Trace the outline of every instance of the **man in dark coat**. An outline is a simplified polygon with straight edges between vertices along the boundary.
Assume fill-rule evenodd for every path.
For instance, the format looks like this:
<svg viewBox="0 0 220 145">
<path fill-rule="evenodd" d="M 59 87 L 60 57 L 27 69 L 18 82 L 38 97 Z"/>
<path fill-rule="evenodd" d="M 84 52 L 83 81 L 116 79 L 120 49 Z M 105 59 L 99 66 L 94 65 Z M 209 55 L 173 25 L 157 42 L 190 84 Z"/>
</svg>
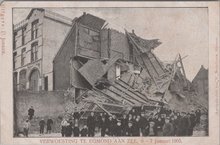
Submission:
<svg viewBox="0 0 220 145">
<path fill-rule="evenodd" d="M 188 135 L 188 131 L 190 124 L 189 120 L 185 112 L 183 112 L 181 116 L 182 116 L 179 120 L 177 127 L 177 136 L 187 136 Z"/>
<path fill-rule="evenodd" d="M 122 136 L 126 136 L 126 132 L 128 125 L 128 120 L 126 114 L 123 114 L 123 118 L 121 120 L 122 132 Z"/>
<path fill-rule="evenodd" d="M 96 119 L 96 127 L 97 125 L 99 132 L 101 128 L 100 124 L 101 125 L 103 114 L 101 113 L 100 112 Z"/>
<path fill-rule="evenodd" d="M 88 133 L 88 129 L 86 125 L 84 125 L 85 126 L 81 129 L 80 133 L 82 138 L 83 137 L 87 137 Z"/>
<path fill-rule="evenodd" d="M 138 115 L 135 120 L 133 124 L 133 136 L 140 136 L 140 130 L 141 126 L 140 121 L 140 116 Z"/>
<path fill-rule="evenodd" d="M 191 136 L 193 135 L 193 130 L 196 124 L 196 117 L 193 111 L 192 113 L 190 113 L 188 117 L 189 117 L 190 123 L 190 125 L 188 131 L 188 135 Z"/>
<path fill-rule="evenodd" d="M 115 128 L 115 136 L 122 136 L 122 131 L 121 120 L 118 120 L 118 121 Z"/>
<path fill-rule="evenodd" d="M 72 136 L 73 128 L 72 130 L 72 125 L 68 122 L 66 127 L 65 134 L 66 137 L 71 137 Z"/>
<path fill-rule="evenodd" d="M 88 131 L 88 135 L 89 137 L 93 137 L 95 134 L 95 121 L 94 112 L 91 112 L 91 116 L 88 117 L 87 120 Z"/>
<path fill-rule="evenodd" d="M 113 120 L 112 118 L 112 124 L 113 132 L 112 132 L 114 137 L 115 135 L 116 137 L 116 131 L 117 119 L 115 115 L 112 116 Z"/>
<path fill-rule="evenodd" d="M 102 116 L 100 124 L 101 132 L 101 136 L 104 137 L 106 133 L 107 126 L 107 122 L 105 117 L 103 116 Z"/>
<path fill-rule="evenodd" d="M 79 137 L 80 131 L 78 125 L 79 124 L 75 124 L 73 130 L 73 136 L 75 137 Z"/>
<path fill-rule="evenodd" d="M 168 118 L 166 118 L 165 121 L 165 123 L 163 127 L 163 136 L 172 136 L 173 135 L 173 131 L 174 131 L 172 123 L 170 123 L 170 119 Z"/>
<path fill-rule="evenodd" d="M 114 122 L 112 116 L 109 116 L 108 123 L 107 128 L 108 126 L 108 134 L 109 136 L 113 136 L 114 130 Z"/>
<path fill-rule="evenodd" d="M 53 120 L 49 118 L 47 121 L 47 133 L 50 134 L 52 129 Z"/>
<path fill-rule="evenodd" d="M 45 123 L 44 119 L 41 119 L 40 123 L 39 121 L 40 130 L 40 134 L 43 134 L 44 133 L 44 129 Z"/>
<path fill-rule="evenodd" d="M 34 110 L 33 106 L 31 106 L 28 111 L 29 120 L 33 120 L 32 119 L 34 115 L 35 110 Z"/>
<path fill-rule="evenodd" d="M 128 123 L 128 126 L 126 132 L 126 136 L 133 136 L 133 124 L 130 120 Z"/>
<path fill-rule="evenodd" d="M 144 134 L 144 130 L 148 123 L 148 122 L 144 115 L 144 112 L 141 112 L 140 121 L 140 125 L 142 136 Z"/>
</svg>

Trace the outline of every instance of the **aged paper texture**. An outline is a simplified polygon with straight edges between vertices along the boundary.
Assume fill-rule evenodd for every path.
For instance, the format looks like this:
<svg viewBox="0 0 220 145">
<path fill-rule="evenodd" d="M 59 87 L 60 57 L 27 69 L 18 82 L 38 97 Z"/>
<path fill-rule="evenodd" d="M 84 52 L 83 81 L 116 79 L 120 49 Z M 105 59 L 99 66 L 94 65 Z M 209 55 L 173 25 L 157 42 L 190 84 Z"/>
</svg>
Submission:
<svg viewBox="0 0 220 145">
<path fill-rule="evenodd" d="M 1 32 L 1 62 L 0 119 L 1 125 L 0 130 L 1 144 L 98 144 L 102 145 L 119 144 L 123 145 L 127 144 L 190 145 L 219 145 L 219 139 L 219 2 L 96 2 L 26 2 L 4 2 L 1 6 L 0 14 Z"/>
</svg>

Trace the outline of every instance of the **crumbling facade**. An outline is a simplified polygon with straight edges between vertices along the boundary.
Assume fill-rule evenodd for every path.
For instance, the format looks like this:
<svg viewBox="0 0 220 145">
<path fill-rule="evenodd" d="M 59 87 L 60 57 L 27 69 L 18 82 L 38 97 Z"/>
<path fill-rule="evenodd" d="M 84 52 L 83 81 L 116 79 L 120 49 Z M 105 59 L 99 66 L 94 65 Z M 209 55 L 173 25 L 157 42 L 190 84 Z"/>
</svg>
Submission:
<svg viewBox="0 0 220 145">
<path fill-rule="evenodd" d="M 54 72 L 55 89 L 60 90 L 68 90 L 74 99 L 75 106 L 80 111 L 104 111 L 109 114 L 114 113 L 121 113 L 130 109 L 133 107 L 148 106 L 156 107 L 163 106 L 170 107 L 170 103 L 175 98 L 181 105 L 181 101 L 186 99 L 187 93 L 185 92 L 189 91 L 190 82 L 187 80 L 181 56 L 177 55 L 176 59 L 170 64 L 163 63 L 152 51 L 161 44 L 158 39 L 148 40 L 142 38 L 136 35 L 134 31 L 130 33 L 125 29 L 125 33 L 119 32 L 117 30 L 106 28 L 105 20 L 92 15 L 84 13 L 81 17 L 74 19 L 74 23 L 70 31 L 53 62 Z M 185 105 L 181 109 L 184 109 Z"/>
<path fill-rule="evenodd" d="M 17 24 L 13 25 L 13 44 L 14 42 L 13 51 L 13 69 L 14 85 L 15 89 L 19 91 L 24 90 L 38 91 L 42 90 L 46 90 L 50 91 L 53 90 L 53 60 L 63 41 L 65 36 L 69 30 L 72 24 L 72 20 L 68 18 L 50 11 L 43 9 L 39 8 L 35 8 L 30 11 L 27 18 Z"/>
</svg>

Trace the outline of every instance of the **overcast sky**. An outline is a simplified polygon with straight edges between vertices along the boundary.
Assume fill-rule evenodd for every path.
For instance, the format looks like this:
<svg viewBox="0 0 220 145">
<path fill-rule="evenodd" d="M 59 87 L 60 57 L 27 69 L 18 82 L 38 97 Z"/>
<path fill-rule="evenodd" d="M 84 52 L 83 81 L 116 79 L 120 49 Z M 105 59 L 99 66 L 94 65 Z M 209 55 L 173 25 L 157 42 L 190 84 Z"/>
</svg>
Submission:
<svg viewBox="0 0 220 145">
<path fill-rule="evenodd" d="M 70 8 L 54 9 L 48 9 L 50 10 L 63 15 L 67 17 L 72 18 L 79 17 L 84 12 L 89 13 L 104 19 L 109 23 L 109 26 L 118 30 L 124 32 L 124 28 L 130 31 L 134 29 L 136 34 L 141 37 L 147 39 L 159 39 L 163 43 L 154 50 L 155 54 L 163 61 L 173 61 L 179 52 L 183 57 L 187 55 L 187 56 L 183 61 L 187 77 L 190 81 L 193 79 L 202 65 L 206 68 L 208 68 L 208 12 L 207 8 Z M 31 9 L 13 9 L 13 20 L 14 24 L 26 18 L 30 10 Z"/>
</svg>

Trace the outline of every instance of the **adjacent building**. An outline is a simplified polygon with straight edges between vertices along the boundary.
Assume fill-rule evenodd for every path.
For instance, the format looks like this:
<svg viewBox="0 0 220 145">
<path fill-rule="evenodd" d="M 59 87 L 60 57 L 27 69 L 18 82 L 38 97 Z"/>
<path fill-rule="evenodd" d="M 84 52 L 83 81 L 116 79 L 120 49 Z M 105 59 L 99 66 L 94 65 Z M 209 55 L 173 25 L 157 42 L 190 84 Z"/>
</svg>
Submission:
<svg viewBox="0 0 220 145">
<path fill-rule="evenodd" d="M 208 96 L 208 89 L 209 91 L 208 86 L 208 69 L 204 68 L 203 64 L 200 69 L 196 75 L 192 82 L 194 90 L 197 94 L 199 96 Z"/>
<path fill-rule="evenodd" d="M 33 8 L 24 20 L 17 24 L 13 25 L 13 69 L 14 83 L 15 87 L 18 91 L 23 90 L 33 90 L 31 91 L 49 90 L 47 91 L 53 90 L 53 60 L 59 49 L 66 35 L 70 29 L 72 25 L 72 19 L 63 16 L 45 9 L 37 8 Z"/>
</svg>

